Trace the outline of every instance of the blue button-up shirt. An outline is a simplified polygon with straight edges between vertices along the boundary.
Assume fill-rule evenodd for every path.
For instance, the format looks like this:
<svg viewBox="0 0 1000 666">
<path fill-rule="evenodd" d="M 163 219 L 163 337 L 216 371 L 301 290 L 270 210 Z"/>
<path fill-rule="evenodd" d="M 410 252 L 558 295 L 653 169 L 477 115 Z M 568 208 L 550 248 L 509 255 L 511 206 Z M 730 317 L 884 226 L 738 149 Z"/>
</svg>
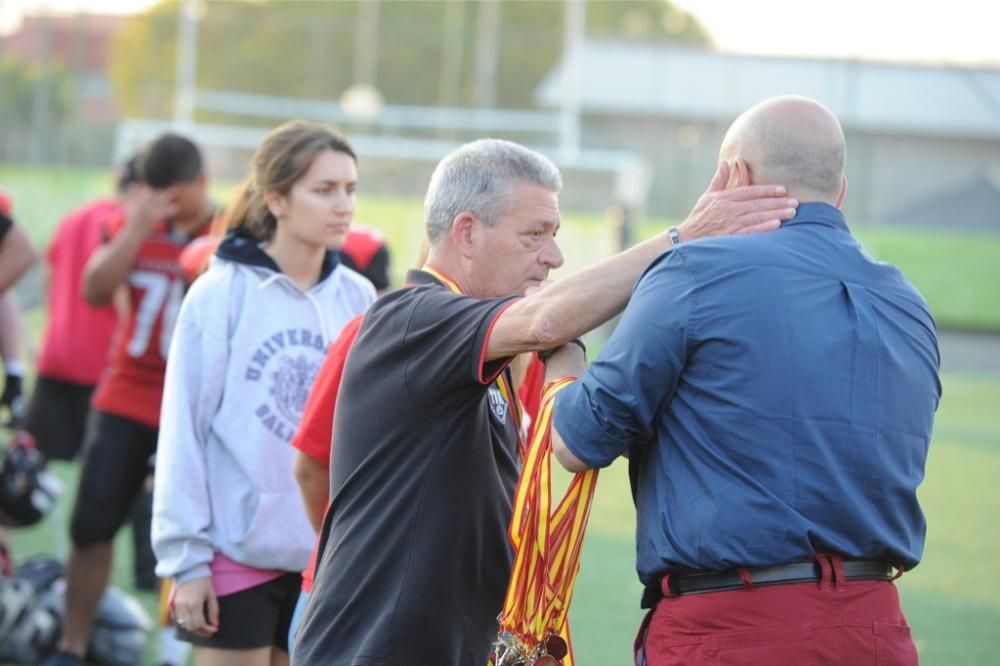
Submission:
<svg viewBox="0 0 1000 666">
<path fill-rule="evenodd" d="M 801 560 L 830 551 L 849 558 L 884 559 L 912 568 L 921 558 L 926 526 L 915 492 L 923 477 L 934 413 L 940 399 L 939 358 L 933 319 L 923 298 L 895 267 L 870 259 L 852 237 L 840 211 L 826 204 L 801 204 L 797 216 L 773 233 L 701 240 L 681 245 L 658 258 L 638 281 L 630 303 L 608 343 L 583 377 L 558 395 L 554 424 L 571 451 L 588 466 L 603 467 L 630 449 L 637 514 L 637 567 L 644 584 L 675 570 L 723 570 L 738 566 L 767 566 Z"/>
</svg>

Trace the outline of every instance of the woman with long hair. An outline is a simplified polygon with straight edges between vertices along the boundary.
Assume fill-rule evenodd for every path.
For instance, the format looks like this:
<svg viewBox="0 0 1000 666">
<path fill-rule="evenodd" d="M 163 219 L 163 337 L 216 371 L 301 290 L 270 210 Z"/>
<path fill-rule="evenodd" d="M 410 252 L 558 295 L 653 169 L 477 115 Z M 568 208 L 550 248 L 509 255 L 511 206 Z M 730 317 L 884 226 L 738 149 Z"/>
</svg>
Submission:
<svg viewBox="0 0 1000 666">
<path fill-rule="evenodd" d="M 228 216 L 228 231 L 205 273 L 193 282 L 180 310 L 168 358 L 155 482 L 153 532 L 158 575 L 175 581 L 174 613 L 180 638 L 193 644 L 197 666 L 273 666 L 288 663 L 288 627 L 298 594 L 301 575 L 315 538 L 291 471 L 295 451 L 289 445 L 326 348 L 346 322 L 365 310 L 376 296 L 369 281 L 338 263 L 335 249 L 345 238 L 355 210 L 356 157 L 343 137 L 321 125 L 294 121 L 269 132 L 253 158 L 251 172 Z"/>
</svg>

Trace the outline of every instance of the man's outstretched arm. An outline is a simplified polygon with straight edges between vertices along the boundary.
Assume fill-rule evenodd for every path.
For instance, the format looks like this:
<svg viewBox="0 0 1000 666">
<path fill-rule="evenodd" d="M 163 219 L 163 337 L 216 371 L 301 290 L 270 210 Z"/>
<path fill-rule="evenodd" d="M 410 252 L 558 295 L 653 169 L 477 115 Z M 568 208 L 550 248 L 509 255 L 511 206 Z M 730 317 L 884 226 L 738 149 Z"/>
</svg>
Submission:
<svg viewBox="0 0 1000 666">
<path fill-rule="evenodd" d="M 486 356 L 489 360 L 513 356 L 519 353 L 556 347 L 597 327 L 622 311 L 639 276 L 651 262 L 673 243 L 665 232 L 627 250 L 582 269 L 563 279 L 516 302 L 500 314 L 489 337 Z M 794 216 L 798 201 L 785 197 L 785 187 L 772 185 L 748 186 L 726 189 L 730 174 L 728 163 L 721 162 L 712 182 L 678 230 L 682 241 L 705 237 L 769 231 L 777 229 L 782 221 Z"/>
<path fill-rule="evenodd" d="M 546 363 L 545 372 L 545 384 L 566 377 L 578 377 L 582 376 L 586 368 L 585 354 L 582 348 L 575 344 L 567 344 L 553 352 Z M 553 421 L 551 429 L 551 440 L 554 454 L 558 462 L 567 470 L 575 473 L 585 471 L 591 467 L 582 461 L 572 453 L 559 433 Z"/>
</svg>

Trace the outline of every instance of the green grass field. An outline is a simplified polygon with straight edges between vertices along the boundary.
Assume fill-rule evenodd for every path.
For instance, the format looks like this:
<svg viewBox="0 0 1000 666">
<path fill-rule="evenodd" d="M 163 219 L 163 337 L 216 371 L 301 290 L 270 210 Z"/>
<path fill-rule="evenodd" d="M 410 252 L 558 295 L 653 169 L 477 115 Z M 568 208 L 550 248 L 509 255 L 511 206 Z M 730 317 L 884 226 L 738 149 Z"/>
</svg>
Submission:
<svg viewBox="0 0 1000 666">
<path fill-rule="evenodd" d="M 995 628 L 1000 622 L 1000 586 L 992 582 L 994 559 L 1000 552 L 1000 534 L 995 521 L 1000 512 L 1000 492 L 994 480 L 1000 476 L 1000 379 L 950 375 L 944 377 L 945 396 L 938 414 L 926 479 L 919 493 L 930 525 L 924 560 L 917 569 L 904 575 L 898 583 L 923 664 L 934 666 L 974 666 L 993 663 L 1000 648 L 1000 637 Z M 570 619 L 579 666 L 623 666 L 630 663 L 630 645 L 641 615 L 638 605 L 640 589 L 634 570 L 634 516 L 625 466 L 617 463 L 600 475 Z M 56 471 L 67 483 L 67 497 L 54 519 L 15 535 L 16 554 L 55 553 L 59 543 L 65 543 L 65 525 L 77 469 L 71 464 L 55 464 Z M 119 538 L 113 581 L 127 589 L 131 580 L 131 542 L 126 531 Z M 151 613 L 155 603 L 151 594 L 139 594 Z"/>
<path fill-rule="evenodd" d="M 995 482 L 1000 475 L 1000 376 L 951 374 L 944 377 L 944 397 L 938 415 L 925 482 L 919 493 L 930 525 L 923 564 L 898 582 L 924 665 L 956 666 L 995 663 L 1000 647 L 1000 587 L 992 577 L 993 558 L 1000 555 L 1000 534 L 995 521 L 1000 512 L 1000 490 Z M 629 664 L 632 638 L 641 616 L 638 606 L 640 588 L 634 572 L 634 516 L 624 466 L 616 465 L 601 474 L 571 615 L 577 662 L 582 666 L 616 666 Z M 1000 329 L 1000 239 L 988 237 L 942 236 L 920 232 L 902 232 L 871 227 L 856 230 L 871 254 L 898 264 L 926 295 L 939 321 L 971 328 Z M 40 243 L 45 240 L 62 212 L 105 190 L 110 184 L 104 172 L 57 172 L 0 166 L 0 186 L 13 193 L 17 215 Z M 399 277 L 419 244 L 420 202 L 360 196 L 358 219 L 385 231 L 396 255 L 395 272 Z M 561 238 L 570 268 L 607 254 L 613 247 L 613 237 L 595 218 L 568 214 Z M 15 535 L 16 555 L 55 551 L 66 541 L 65 529 L 76 473 L 75 466 L 60 464 L 55 471 L 67 481 L 67 497 L 53 519 Z M 129 586 L 132 556 L 127 534 L 122 534 L 113 579 L 124 588 Z M 32 330 L 39 330 L 40 319 L 37 313 L 30 318 Z M 152 595 L 139 595 L 152 610 Z"/>
</svg>

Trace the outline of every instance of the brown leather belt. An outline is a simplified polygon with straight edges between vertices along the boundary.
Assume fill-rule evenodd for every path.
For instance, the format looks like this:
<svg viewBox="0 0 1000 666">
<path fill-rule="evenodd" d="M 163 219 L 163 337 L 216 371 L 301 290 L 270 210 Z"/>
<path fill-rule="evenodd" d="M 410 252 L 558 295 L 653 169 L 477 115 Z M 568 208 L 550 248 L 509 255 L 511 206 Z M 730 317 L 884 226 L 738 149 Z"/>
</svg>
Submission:
<svg viewBox="0 0 1000 666">
<path fill-rule="evenodd" d="M 746 586 L 739 570 L 720 572 L 675 573 L 670 576 L 667 586 L 674 595 L 685 595 L 741 589 Z M 822 572 L 819 563 L 815 561 L 809 561 L 766 567 L 744 569 L 754 587 L 817 581 L 821 580 Z M 891 580 L 893 576 L 893 568 L 891 564 L 882 561 L 860 560 L 846 560 L 842 563 L 845 578 L 849 580 Z"/>
</svg>

